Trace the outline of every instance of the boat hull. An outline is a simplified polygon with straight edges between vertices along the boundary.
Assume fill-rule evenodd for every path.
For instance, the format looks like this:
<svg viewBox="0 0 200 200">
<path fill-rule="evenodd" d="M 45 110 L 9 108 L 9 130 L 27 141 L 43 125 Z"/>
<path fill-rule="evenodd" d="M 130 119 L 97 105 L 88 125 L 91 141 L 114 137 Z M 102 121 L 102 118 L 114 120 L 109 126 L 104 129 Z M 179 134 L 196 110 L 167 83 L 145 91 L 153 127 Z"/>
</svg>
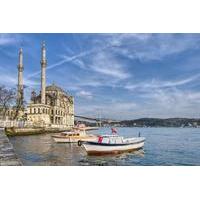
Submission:
<svg viewBox="0 0 200 200">
<path fill-rule="evenodd" d="M 100 144 L 92 142 L 87 142 L 83 143 L 83 147 L 84 147 L 88 155 L 96 155 L 113 154 L 119 154 L 121 153 L 134 151 L 143 148 L 144 144 L 144 140 L 142 140 L 137 142 L 129 144 Z"/>
</svg>

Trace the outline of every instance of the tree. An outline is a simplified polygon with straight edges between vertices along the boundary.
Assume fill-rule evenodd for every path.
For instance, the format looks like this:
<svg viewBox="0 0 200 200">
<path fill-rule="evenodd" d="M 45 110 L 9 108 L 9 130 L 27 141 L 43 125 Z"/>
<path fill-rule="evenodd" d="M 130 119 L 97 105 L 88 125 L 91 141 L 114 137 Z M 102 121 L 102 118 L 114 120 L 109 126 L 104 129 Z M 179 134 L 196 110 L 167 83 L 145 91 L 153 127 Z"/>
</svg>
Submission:
<svg viewBox="0 0 200 200">
<path fill-rule="evenodd" d="M 15 89 L 11 88 L 12 89 L 8 88 L 4 87 L 6 86 L 0 86 L 0 113 L 3 117 L 4 118 L 5 118 L 7 110 L 9 109 L 16 99 L 16 93 Z"/>
</svg>

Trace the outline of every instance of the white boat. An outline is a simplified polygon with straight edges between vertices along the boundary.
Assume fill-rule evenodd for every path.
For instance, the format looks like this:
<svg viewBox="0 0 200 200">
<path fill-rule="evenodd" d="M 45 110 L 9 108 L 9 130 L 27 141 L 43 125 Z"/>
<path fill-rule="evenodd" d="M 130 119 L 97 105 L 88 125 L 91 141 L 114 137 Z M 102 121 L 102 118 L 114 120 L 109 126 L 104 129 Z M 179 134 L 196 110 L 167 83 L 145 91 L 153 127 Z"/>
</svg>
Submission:
<svg viewBox="0 0 200 200">
<path fill-rule="evenodd" d="M 97 155 L 112 154 L 116 154 L 126 152 L 128 152 L 140 149 L 144 146 L 145 139 L 144 137 L 126 138 L 121 137 L 123 136 L 113 135 L 103 135 L 101 136 L 97 136 L 99 137 L 95 140 L 91 141 L 79 141 L 78 144 L 79 146 L 83 145 L 88 155 Z"/>
<path fill-rule="evenodd" d="M 87 134 L 86 132 L 87 130 L 91 130 L 90 127 L 85 127 L 84 125 L 80 125 L 75 127 L 74 126 L 73 131 L 68 132 L 64 132 L 53 135 L 52 136 L 55 142 L 60 143 L 76 143 L 80 140 L 85 141 L 85 140 L 90 141 L 94 140 L 98 137 L 95 135 L 91 134 Z"/>
<path fill-rule="evenodd" d="M 88 141 L 95 140 L 96 138 L 96 136 L 91 134 L 83 134 L 80 132 L 64 132 L 59 134 L 53 135 L 52 136 L 55 142 L 60 143 L 76 143 L 80 140 L 83 141 L 88 140 L 86 141 L 90 140 Z"/>
</svg>

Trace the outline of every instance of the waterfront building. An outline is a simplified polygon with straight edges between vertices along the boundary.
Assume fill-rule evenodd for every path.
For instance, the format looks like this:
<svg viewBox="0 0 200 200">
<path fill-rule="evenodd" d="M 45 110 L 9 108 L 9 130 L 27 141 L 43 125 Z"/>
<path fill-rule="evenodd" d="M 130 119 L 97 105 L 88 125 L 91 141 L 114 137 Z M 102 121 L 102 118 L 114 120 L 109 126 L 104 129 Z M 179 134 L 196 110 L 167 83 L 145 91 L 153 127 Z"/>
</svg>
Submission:
<svg viewBox="0 0 200 200">
<path fill-rule="evenodd" d="M 38 96 L 33 90 L 30 104 L 27 107 L 27 120 L 30 121 L 34 122 L 36 124 L 42 124 L 54 126 L 60 126 L 73 127 L 74 125 L 74 101 L 73 97 L 69 95 L 63 90 L 59 87 L 54 84 L 51 85 L 46 87 L 45 88 L 45 100 L 42 104 L 42 92 Z"/>
<path fill-rule="evenodd" d="M 21 48 L 19 52 L 18 76 L 17 95 L 16 106 L 12 108 L 8 109 L 6 119 L 12 120 L 17 112 L 17 119 L 24 119 L 32 123 L 33 125 L 38 126 L 64 127 L 74 127 L 74 98 L 61 88 L 53 84 L 46 87 L 46 68 L 47 64 L 46 51 L 45 43 L 43 41 L 41 52 L 41 89 L 39 94 L 37 95 L 35 91 L 32 91 L 31 100 L 27 107 L 25 109 L 23 104 L 24 100 L 23 71 L 23 53 Z"/>
</svg>

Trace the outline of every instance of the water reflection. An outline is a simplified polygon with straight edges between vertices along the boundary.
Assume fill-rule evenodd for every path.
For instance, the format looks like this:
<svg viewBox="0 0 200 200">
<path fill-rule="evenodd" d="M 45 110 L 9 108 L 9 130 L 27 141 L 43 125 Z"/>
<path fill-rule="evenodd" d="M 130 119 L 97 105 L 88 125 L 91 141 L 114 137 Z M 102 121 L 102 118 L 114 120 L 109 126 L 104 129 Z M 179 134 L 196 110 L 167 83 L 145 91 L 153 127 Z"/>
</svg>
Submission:
<svg viewBox="0 0 200 200">
<path fill-rule="evenodd" d="M 140 151 L 135 151 L 127 153 L 120 154 L 114 155 L 95 156 L 85 156 L 79 161 L 80 165 L 94 165 L 103 166 L 112 165 L 117 166 L 128 165 L 128 162 L 131 161 L 133 166 L 134 164 L 134 158 L 143 157 L 144 157 L 144 151 L 142 150 L 138 150 Z"/>
</svg>

